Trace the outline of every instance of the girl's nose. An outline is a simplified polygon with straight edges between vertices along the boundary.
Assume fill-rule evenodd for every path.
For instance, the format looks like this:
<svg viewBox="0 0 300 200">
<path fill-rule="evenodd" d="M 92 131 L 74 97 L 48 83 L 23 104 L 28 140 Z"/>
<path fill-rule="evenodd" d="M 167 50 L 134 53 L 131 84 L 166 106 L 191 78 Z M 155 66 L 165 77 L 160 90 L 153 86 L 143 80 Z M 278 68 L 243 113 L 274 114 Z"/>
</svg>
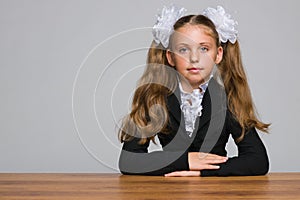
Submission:
<svg viewBox="0 0 300 200">
<path fill-rule="evenodd" d="M 197 51 L 191 51 L 190 58 L 190 62 L 193 63 L 198 63 L 199 61 L 199 55 Z"/>
</svg>

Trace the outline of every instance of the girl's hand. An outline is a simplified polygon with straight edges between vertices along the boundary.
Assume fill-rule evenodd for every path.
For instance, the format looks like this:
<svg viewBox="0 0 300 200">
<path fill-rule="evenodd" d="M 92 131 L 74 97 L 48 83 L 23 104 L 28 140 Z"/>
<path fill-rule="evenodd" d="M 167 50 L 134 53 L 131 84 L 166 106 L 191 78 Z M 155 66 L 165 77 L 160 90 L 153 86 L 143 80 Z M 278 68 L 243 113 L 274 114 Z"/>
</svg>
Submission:
<svg viewBox="0 0 300 200">
<path fill-rule="evenodd" d="M 229 159 L 226 157 L 221 156 L 214 154 L 198 152 L 189 152 L 188 156 L 188 160 L 190 168 L 191 171 L 177 171 L 166 174 L 163 176 L 170 177 L 179 177 L 196 176 L 200 176 L 201 174 L 200 170 L 209 169 L 219 169 L 219 166 L 215 164 L 218 164 L 226 162 Z"/>
<path fill-rule="evenodd" d="M 190 176 L 188 177 L 197 176 L 199 177 L 201 173 L 199 172 L 201 171 L 174 171 L 176 172 L 172 172 L 164 175 L 166 177 L 185 177 Z"/>
<path fill-rule="evenodd" d="M 206 169 L 219 169 L 219 167 L 217 164 L 225 163 L 228 159 L 229 158 L 221 156 L 214 154 L 198 152 L 189 152 L 188 157 L 189 166 L 190 170 L 194 171 L 198 171 Z"/>
</svg>

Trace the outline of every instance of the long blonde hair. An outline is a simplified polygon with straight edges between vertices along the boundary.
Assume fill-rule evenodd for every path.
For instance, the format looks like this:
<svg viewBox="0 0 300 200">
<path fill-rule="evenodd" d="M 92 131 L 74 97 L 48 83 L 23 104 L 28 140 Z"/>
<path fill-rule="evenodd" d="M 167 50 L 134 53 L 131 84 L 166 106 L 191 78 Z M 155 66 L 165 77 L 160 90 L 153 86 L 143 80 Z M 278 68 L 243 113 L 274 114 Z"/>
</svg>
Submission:
<svg viewBox="0 0 300 200">
<path fill-rule="evenodd" d="M 121 142 L 130 140 L 134 137 L 141 138 L 140 143 L 143 144 L 150 140 L 154 141 L 154 137 L 157 132 L 168 133 L 168 119 L 169 119 L 166 102 L 166 98 L 174 91 L 178 84 L 177 79 L 172 67 L 168 62 L 166 56 L 166 49 L 161 45 L 157 45 L 154 41 L 148 51 L 147 62 L 147 66 L 138 83 L 138 86 L 134 94 L 131 111 L 129 115 L 124 118 L 119 133 L 119 138 Z M 202 15 L 189 15 L 181 18 L 174 24 L 174 31 L 188 24 L 193 25 L 204 25 L 208 29 L 207 33 L 215 39 L 217 46 L 222 46 L 223 50 L 223 59 L 218 65 L 219 72 L 223 80 L 228 102 L 228 108 L 239 123 L 242 128 L 241 136 L 236 141 L 242 140 L 247 129 L 254 127 L 266 133 L 270 124 L 266 124 L 260 121 L 257 116 L 252 99 L 245 72 L 242 63 L 240 50 L 238 40 L 233 45 L 230 42 L 224 43 L 219 42 L 219 37 L 214 24 L 210 19 Z"/>
</svg>

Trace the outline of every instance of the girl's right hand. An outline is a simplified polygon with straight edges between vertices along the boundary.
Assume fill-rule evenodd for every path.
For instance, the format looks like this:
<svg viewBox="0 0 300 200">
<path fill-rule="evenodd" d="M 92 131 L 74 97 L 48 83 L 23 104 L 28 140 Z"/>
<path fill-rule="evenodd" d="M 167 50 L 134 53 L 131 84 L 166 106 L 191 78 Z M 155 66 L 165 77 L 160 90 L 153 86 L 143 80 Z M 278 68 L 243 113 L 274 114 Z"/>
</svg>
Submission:
<svg viewBox="0 0 300 200">
<path fill-rule="evenodd" d="M 199 152 L 189 152 L 188 154 L 188 158 L 189 166 L 190 170 L 194 171 L 198 171 L 206 169 L 219 169 L 219 168 L 218 164 L 225 163 L 228 159 L 228 157 L 220 156 L 215 154 Z"/>
</svg>

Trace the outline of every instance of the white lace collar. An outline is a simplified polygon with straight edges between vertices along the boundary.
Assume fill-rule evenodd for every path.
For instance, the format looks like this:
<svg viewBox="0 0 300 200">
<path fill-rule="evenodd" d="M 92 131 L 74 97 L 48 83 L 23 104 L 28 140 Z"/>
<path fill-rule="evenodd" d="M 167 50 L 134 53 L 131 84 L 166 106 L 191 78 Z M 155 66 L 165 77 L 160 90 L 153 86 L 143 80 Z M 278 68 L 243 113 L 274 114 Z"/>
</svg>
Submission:
<svg viewBox="0 0 300 200">
<path fill-rule="evenodd" d="M 199 86 L 199 89 L 194 89 L 191 94 L 183 90 L 180 80 L 179 82 L 179 86 L 181 99 L 181 103 L 180 107 L 184 115 L 185 124 L 185 128 L 187 133 L 190 138 L 195 128 L 195 126 L 196 118 L 201 116 L 202 112 L 202 107 L 201 103 L 202 103 L 203 96 L 208 86 L 208 84 L 212 76 L 210 76 L 209 80 Z"/>
</svg>

